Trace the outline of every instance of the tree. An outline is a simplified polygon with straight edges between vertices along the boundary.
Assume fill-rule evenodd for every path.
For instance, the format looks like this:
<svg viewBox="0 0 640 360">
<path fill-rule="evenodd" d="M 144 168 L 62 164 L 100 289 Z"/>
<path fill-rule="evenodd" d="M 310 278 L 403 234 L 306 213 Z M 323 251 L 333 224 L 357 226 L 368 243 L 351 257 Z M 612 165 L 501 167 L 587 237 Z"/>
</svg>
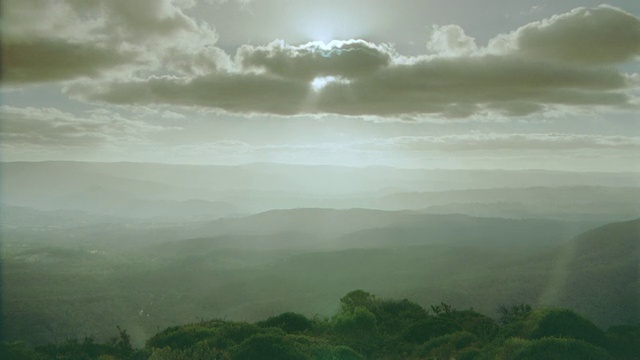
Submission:
<svg viewBox="0 0 640 360">
<path fill-rule="evenodd" d="M 491 356 L 492 359 L 519 360 L 553 359 L 557 360 L 572 360 L 576 359 L 587 360 L 607 360 L 611 358 L 606 350 L 583 341 L 573 339 L 561 338 L 547 337 L 542 339 L 530 340 L 515 338 L 509 339 L 497 353 Z"/>
<path fill-rule="evenodd" d="M 524 318 L 532 311 L 532 307 L 527 304 L 520 304 L 516 305 L 510 306 L 509 307 L 502 305 L 498 307 L 499 320 L 500 324 L 505 325 Z"/>
<path fill-rule="evenodd" d="M 0 342 L 0 359 L 27 360 L 44 360 L 45 356 L 42 354 L 37 352 L 30 348 L 26 343 L 22 342 Z"/>
<path fill-rule="evenodd" d="M 257 359 L 268 360 L 305 360 L 310 358 L 297 348 L 295 342 L 281 335 L 267 334 L 258 334 L 249 338 L 237 346 L 231 349 L 231 358 L 234 360 L 253 360 Z"/>
<path fill-rule="evenodd" d="M 444 317 L 434 317 L 432 316 L 416 323 L 407 328 L 403 333 L 403 338 L 407 341 L 416 344 L 421 344 L 430 339 L 440 336 L 453 333 L 462 330 L 462 328 L 452 320 Z"/>
<path fill-rule="evenodd" d="M 608 341 L 608 347 L 611 353 L 620 358 L 625 359 L 640 359 L 640 325 L 632 326 L 624 325 L 626 326 L 618 326 L 612 327 L 605 333 Z"/>
<path fill-rule="evenodd" d="M 257 325 L 261 327 L 274 327 L 279 328 L 288 333 L 302 333 L 311 330 L 313 327 L 313 322 L 305 317 L 306 316 L 300 314 L 289 312 L 287 312 L 276 316 L 271 317 L 264 321 L 258 322 Z"/>
<path fill-rule="evenodd" d="M 349 293 L 340 299 L 342 312 L 345 313 L 353 313 L 357 307 L 363 307 L 371 311 L 375 311 L 375 309 L 379 304 L 375 296 L 369 293 L 362 290 L 356 290 Z"/>
<path fill-rule="evenodd" d="M 435 315 L 446 314 L 450 313 L 456 310 L 455 308 L 454 308 L 450 305 L 443 302 L 442 301 L 440 305 L 433 305 L 432 304 L 431 309 Z"/>
</svg>

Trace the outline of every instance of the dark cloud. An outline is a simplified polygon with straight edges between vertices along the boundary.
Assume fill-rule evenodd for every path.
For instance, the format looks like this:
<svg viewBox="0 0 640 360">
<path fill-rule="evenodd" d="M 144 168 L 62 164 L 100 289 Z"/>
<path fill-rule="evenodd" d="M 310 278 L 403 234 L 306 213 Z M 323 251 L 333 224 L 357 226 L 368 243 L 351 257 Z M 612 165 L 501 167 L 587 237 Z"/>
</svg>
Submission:
<svg viewBox="0 0 640 360">
<path fill-rule="evenodd" d="M 596 8 L 578 8 L 568 13 L 554 16 L 546 20 L 529 24 L 508 35 L 499 37 L 493 40 L 493 46 L 502 46 L 513 47 L 512 51 L 525 57 L 538 59 L 576 64 L 595 65 L 603 65 L 628 61 L 640 55 L 640 19 L 622 10 L 608 6 L 603 5 Z"/>
<path fill-rule="evenodd" d="M 482 48 L 457 25 L 434 27 L 427 47 L 429 54 L 417 57 L 402 57 L 390 46 L 357 40 L 290 45 L 278 40 L 264 46 L 240 46 L 234 60 L 214 45 L 218 35 L 208 26 L 184 14 L 184 9 L 193 6 L 193 1 L 147 0 L 133 2 L 122 0 L 89 3 L 78 0 L 66 0 L 51 21 L 62 29 L 59 34 L 45 33 L 36 24 L 37 16 L 30 20 L 33 24 L 26 28 L 15 19 L 34 13 L 46 19 L 33 4 L 52 7 L 52 2 L 25 0 L 22 10 L 11 13 L 3 56 L 7 80 L 19 83 L 83 79 L 67 86 L 65 91 L 76 99 L 121 104 L 170 104 L 216 109 L 235 113 L 298 114 L 324 114 L 390 116 L 430 114 L 435 116 L 456 118 L 497 112 L 510 116 L 522 116 L 545 111 L 559 106 L 629 108 L 638 106 L 629 89 L 638 86 L 637 76 L 621 73 L 614 65 L 640 55 L 640 19 L 621 10 L 607 6 L 590 9 L 581 8 L 524 26 L 511 33 L 495 37 L 486 48 Z M 124 69 L 130 72 L 110 79 L 97 79 L 99 75 Z M 68 26 L 61 21 L 65 14 L 70 16 Z M 84 30 L 77 36 L 73 35 L 79 28 Z"/>
<path fill-rule="evenodd" d="M 328 44 L 319 43 L 315 42 L 300 46 L 290 46 L 281 41 L 277 41 L 265 46 L 243 46 L 238 50 L 237 58 L 242 67 L 246 69 L 258 68 L 272 74 L 294 79 L 311 80 L 317 77 L 330 76 L 336 76 L 350 79 L 368 75 L 390 64 L 394 55 L 393 49 L 384 45 L 376 45 L 360 40 L 332 42 Z"/>
<path fill-rule="evenodd" d="M 59 39 L 40 39 L 28 40 L 8 39 L 3 42 L 2 47 L 3 80 L 9 83 L 26 83 L 58 81 L 81 77 L 98 77 L 103 71 L 133 64 L 138 60 L 135 52 L 88 43 L 77 43 Z"/>
<path fill-rule="evenodd" d="M 328 113 L 347 115 L 368 115 L 391 116 L 406 114 L 438 114 L 451 117 L 466 117 L 478 112 L 496 110 L 509 115 L 525 115 L 553 105 L 585 105 L 619 107 L 630 106 L 630 97 L 623 92 L 628 86 L 628 79 L 614 69 L 585 69 L 541 62 L 527 62 L 511 56 L 484 55 L 471 57 L 441 58 L 427 58 L 413 63 L 388 65 L 369 75 L 343 81 L 328 79 L 322 88 L 314 90 L 310 82 L 305 79 L 279 77 L 268 73 L 219 73 L 186 80 L 177 78 L 155 78 L 134 82 L 113 82 L 96 89 L 93 85 L 71 87 L 69 91 L 71 95 L 89 100 L 126 104 L 167 103 L 177 105 L 189 105 L 216 108 L 232 112 L 259 112 L 279 114 Z"/>
<path fill-rule="evenodd" d="M 229 66 L 230 60 L 224 52 L 214 46 L 218 35 L 206 23 L 198 22 L 184 13 L 182 9 L 194 5 L 188 1 L 158 0 L 142 0 L 136 1 L 122 0 L 98 1 L 70 0 L 53 1 L 41 0 L 7 0 L 3 3 L 2 62 L 5 80 L 13 84 L 74 80 L 83 77 L 93 78 L 106 73 L 128 76 L 136 72 L 157 72 L 193 75 L 213 72 Z"/>
<path fill-rule="evenodd" d="M 118 104 L 149 104 L 156 103 L 217 108 L 232 112 L 253 113 L 268 113 L 286 115 L 308 112 L 304 109 L 305 99 L 311 90 L 308 84 L 266 75 L 252 74 L 237 74 L 219 73 L 186 80 L 181 78 L 173 77 L 157 77 L 133 82 L 104 84 L 98 89 L 92 84 L 80 84 L 70 87 L 68 91 L 70 95 L 93 101 L 102 101 Z"/>
</svg>

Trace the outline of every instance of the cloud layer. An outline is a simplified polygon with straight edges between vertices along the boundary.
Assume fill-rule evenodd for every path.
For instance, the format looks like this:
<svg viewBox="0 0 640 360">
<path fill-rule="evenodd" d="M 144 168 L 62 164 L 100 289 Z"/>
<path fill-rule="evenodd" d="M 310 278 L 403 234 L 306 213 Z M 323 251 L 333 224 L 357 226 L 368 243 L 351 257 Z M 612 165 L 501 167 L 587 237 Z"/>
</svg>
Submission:
<svg viewBox="0 0 640 360">
<path fill-rule="evenodd" d="M 138 1 L 118 0 L 100 2 L 76 0 L 8 0 L 3 2 L 2 62 L 4 83 L 15 86 L 27 83 L 41 83 L 73 80 L 81 78 L 94 82 L 104 78 L 129 78 L 133 73 L 142 74 L 156 72 L 177 73 L 190 75 L 215 71 L 221 64 L 228 61 L 226 54 L 214 47 L 218 36 L 206 23 L 197 22 L 182 11 L 193 6 L 193 2 L 172 0 L 142 0 Z"/>
<path fill-rule="evenodd" d="M 335 76 L 350 79 L 356 79 L 370 75 L 383 68 L 388 67 L 395 55 L 392 48 L 382 45 L 375 45 L 362 40 L 353 40 L 349 41 L 335 41 L 328 44 L 320 43 L 311 43 L 300 46 L 287 45 L 282 41 L 276 41 L 266 46 L 243 46 L 239 48 L 236 58 L 243 70 L 252 69 L 262 70 L 267 73 L 287 78 L 299 79 L 307 82 L 319 77 Z"/>
<path fill-rule="evenodd" d="M 139 142 L 144 139 L 145 133 L 163 131 L 163 127 L 151 125 L 145 122 L 124 118 L 118 114 L 106 111 L 93 111 L 83 116 L 78 116 L 52 108 L 43 108 L 27 107 L 23 108 L 4 105 L 0 107 L 0 111 L 3 115 L 2 129 L 2 147 L 34 148 L 93 147 L 131 141 Z"/>
<path fill-rule="evenodd" d="M 136 62 L 138 55 L 134 52 L 123 49 L 88 43 L 76 43 L 60 39 L 19 41 L 12 39 L 8 39 L 3 42 L 3 55 L 2 59 L 4 80 L 13 83 L 35 83 L 64 80 L 82 77 L 97 78 L 102 72 Z"/>
<path fill-rule="evenodd" d="M 284 115 L 303 114 L 324 114 L 394 116 L 409 114 L 430 114 L 448 117 L 466 117 L 481 113 L 498 112 L 512 116 L 520 116 L 542 111 L 549 107 L 561 106 L 628 108 L 633 107 L 631 96 L 623 91 L 632 86 L 632 79 L 614 69 L 606 68 L 580 68 L 541 62 L 525 62 L 510 56 L 483 55 L 471 57 L 441 58 L 424 58 L 408 64 L 399 63 L 376 70 L 367 75 L 358 76 L 343 69 L 315 73 L 319 76 L 334 74 L 345 79 L 329 78 L 321 89 L 314 88 L 311 82 L 301 80 L 297 75 L 282 76 L 268 71 L 260 73 L 237 73 L 219 72 L 192 78 L 172 77 L 155 77 L 133 81 L 104 83 L 99 86 L 87 83 L 70 87 L 69 94 L 86 100 L 123 104 L 166 104 L 210 107 L 238 113 L 268 113 Z"/>
<path fill-rule="evenodd" d="M 330 114 L 391 117 L 421 115 L 456 118 L 499 113 L 508 116 L 522 116 L 563 107 L 579 109 L 636 109 L 639 103 L 630 90 L 639 87 L 638 75 L 621 73 L 617 65 L 640 57 L 640 19 L 619 9 L 607 6 L 583 8 L 526 25 L 510 33 L 498 35 L 482 48 L 456 24 L 434 27 L 423 56 L 407 57 L 399 55 L 392 46 L 356 40 L 291 45 L 278 40 L 264 46 L 242 45 L 233 57 L 216 47 L 217 35 L 211 27 L 188 16 L 184 10 L 194 5 L 194 1 L 162 0 L 91 2 L 67 0 L 54 9 L 48 0 L 9 0 L 11 4 L 3 53 L 6 81 L 16 84 L 71 80 L 65 87 L 67 94 L 82 101 L 122 104 L 166 104 L 197 107 L 244 114 Z M 53 35 L 38 23 L 42 18 L 61 30 Z"/>
<path fill-rule="evenodd" d="M 640 55 L 640 22 L 637 17 L 612 7 L 604 5 L 593 9 L 578 8 L 568 13 L 554 16 L 546 20 L 529 24 L 506 36 L 502 36 L 493 40 L 493 45 L 500 44 L 526 58 L 533 58 L 541 60 L 583 65 L 606 65 L 628 61 Z"/>
</svg>

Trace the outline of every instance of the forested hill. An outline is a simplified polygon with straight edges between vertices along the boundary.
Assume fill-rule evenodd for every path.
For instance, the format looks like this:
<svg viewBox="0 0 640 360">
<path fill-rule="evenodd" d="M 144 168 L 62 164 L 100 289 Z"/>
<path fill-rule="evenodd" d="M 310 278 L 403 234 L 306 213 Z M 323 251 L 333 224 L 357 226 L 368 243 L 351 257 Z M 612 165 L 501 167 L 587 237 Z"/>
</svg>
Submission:
<svg viewBox="0 0 640 360">
<path fill-rule="evenodd" d="M 557 273 L 566 275 L 556 305 L 566 307 L 589 315 L 590 319 L 600 325 L 640 323 L 640 218 L 630 221 L 608 224 L 586 232 L 565 243 L 563 258 L 558 262 L 559 266 Z"/>
<path fill-rule="evenodd" d="M 612 327 L 604 331 L 582 316 L 570 310 L 555 308 L 533 308 L 524 304 L 498 307 L 500 318 L 496 320 L 470 309 L 458 310 L 444 303 L 426 309 L 408 300 L 385 300 L 361 290 L 355 290 L 340 298 L 340 310 L 331 318 L 309 317 L 289 312 L 254 323 L 214 320 L 167 328 L 151 337 L 143 349 L 133 349 L 127 330 L 118 328 L 118 336 L 105 343 L 98 343 L 91 338 L 73 339 L 60 343 L 31 348 L 25 343 L 1 343 L 0 359 L 74 359 L 164 359 L 168 360 L 241 359 L 254 360 L 281 359 L 324 359 L 329 360 L 368 359 L 524 359 L 640 359 L 640 325 Z"/>
</svg>

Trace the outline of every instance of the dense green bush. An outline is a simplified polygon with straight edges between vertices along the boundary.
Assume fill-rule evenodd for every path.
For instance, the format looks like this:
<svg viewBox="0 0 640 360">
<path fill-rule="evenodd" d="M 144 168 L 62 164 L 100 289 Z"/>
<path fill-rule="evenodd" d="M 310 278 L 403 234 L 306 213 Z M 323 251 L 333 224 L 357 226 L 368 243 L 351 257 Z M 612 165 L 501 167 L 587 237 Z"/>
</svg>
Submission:
<svg viewBox="0 0 640 360">
<path fill-rule="evenodd" d="M 462 331 L 437 337 L 426 342 L 420 349 L 418 353 L 422 356 L 429 358 L 444 359 L 457 358 L 456 354 L 462 349 L 479 347 L 481 345 L 479 339 L 472 333 Z"/>
<path fill-rule="evenodd" d="M 429 317 L 410 326 L 404 331 L 403 336 L 404 340 L 416 344 L 421 344 L 430 339 L 462 330 L 462 328 L 451 319 L 439 316 L 437 317 Z"/>
<path fill-rule="evenodd" d="M 271 317 L 266 320 L 257 323 L 255 324 L 261 327 L 274 327 L 279 328 L 288 333 L 302 333 L 313 329 L 313 322 L 307 318 L 303 315 L 290 312 L 287 312 L 276 316 Z"/>
<path fill-rule="evenodd" d="M 205 339 L 214 337 L 218 333 L 218 329 L 205 327 L 200 325 L 188 325 L 186 326 L 177 326 L 166 329 L 160 333 L 155 335 L 147 341 L 147 346 L 153 348 L 185 349 L 193 346 L 199 342 Z"/>
<path fill-rule="evenodd" d="M 269 360 L 305 360 L 311 358 L 299 349 L 294 341 L 284 336 L 272 334 L 257 334 L 249 338 L 237 346 L 230 349 L 231 359 L 236 360 L 254 360 L 258 359 Z"/>
<path fill-rule="evenodd" d="M 493 359 L 516 360 L 536 360 L 540 359 L 555 360 L 573 360 L 577 359 L 586 360 L 607 360 L 611 358 L 606 350 L 583 341 L 573 339 L 549 337 L 540 339 L 530 340 L 515 338 L 507 340 L 503 346 Z"/>
<path fill-rule="evenodd" d="M 43 354 L 39 353 L 29 347 L 27 343 L 23 342 L 0 342 L 0 359 L 27 360 L 42 360 L 48 358 Z"/>
<path fill-rule="evenodd" d="M 486 316 L 471 310 L 457 310 L 444 303 L 431 307 L 431 314 L 422 307 L 407 300 L 382 300 L 362 290 L 356 290 L 342 297 L 340 310 L 330 319 L 310 319 L 300 314 L 288 312 L 266 319 L 255 324 L 216 320 L 167 328 L 149 339 L 144 349 L 133 349 L 127 331 L 118 328 L 118 336 L 102 344 L 89 337 L 82 340 L 72 339 L 59 344 L 53 344 L 32 348 L 24 343 L 0 343 L 0 359 L 33 360 L 65 359 L 74 360 L 96 359 L 105 360 L 217 360 L 272 359 L 295 360 L 429 359 L 486 360 L 580 359 L 619 360 L 640 359 L 640 326 L 620 326 L 611 328 L 605 333 L 588 320 L 572 311 L 563 309 L 532 309 L 525 305 L 504 309 L 501 324 Z"/>
<path fill-rule="evenodd" d="M 640 360 L 640 325 L 635 326 L 618 326 L 610 328 L 606 333 L 608 344 L 608 348 L 615 357 L 628 360 Z"/>
</svg>

